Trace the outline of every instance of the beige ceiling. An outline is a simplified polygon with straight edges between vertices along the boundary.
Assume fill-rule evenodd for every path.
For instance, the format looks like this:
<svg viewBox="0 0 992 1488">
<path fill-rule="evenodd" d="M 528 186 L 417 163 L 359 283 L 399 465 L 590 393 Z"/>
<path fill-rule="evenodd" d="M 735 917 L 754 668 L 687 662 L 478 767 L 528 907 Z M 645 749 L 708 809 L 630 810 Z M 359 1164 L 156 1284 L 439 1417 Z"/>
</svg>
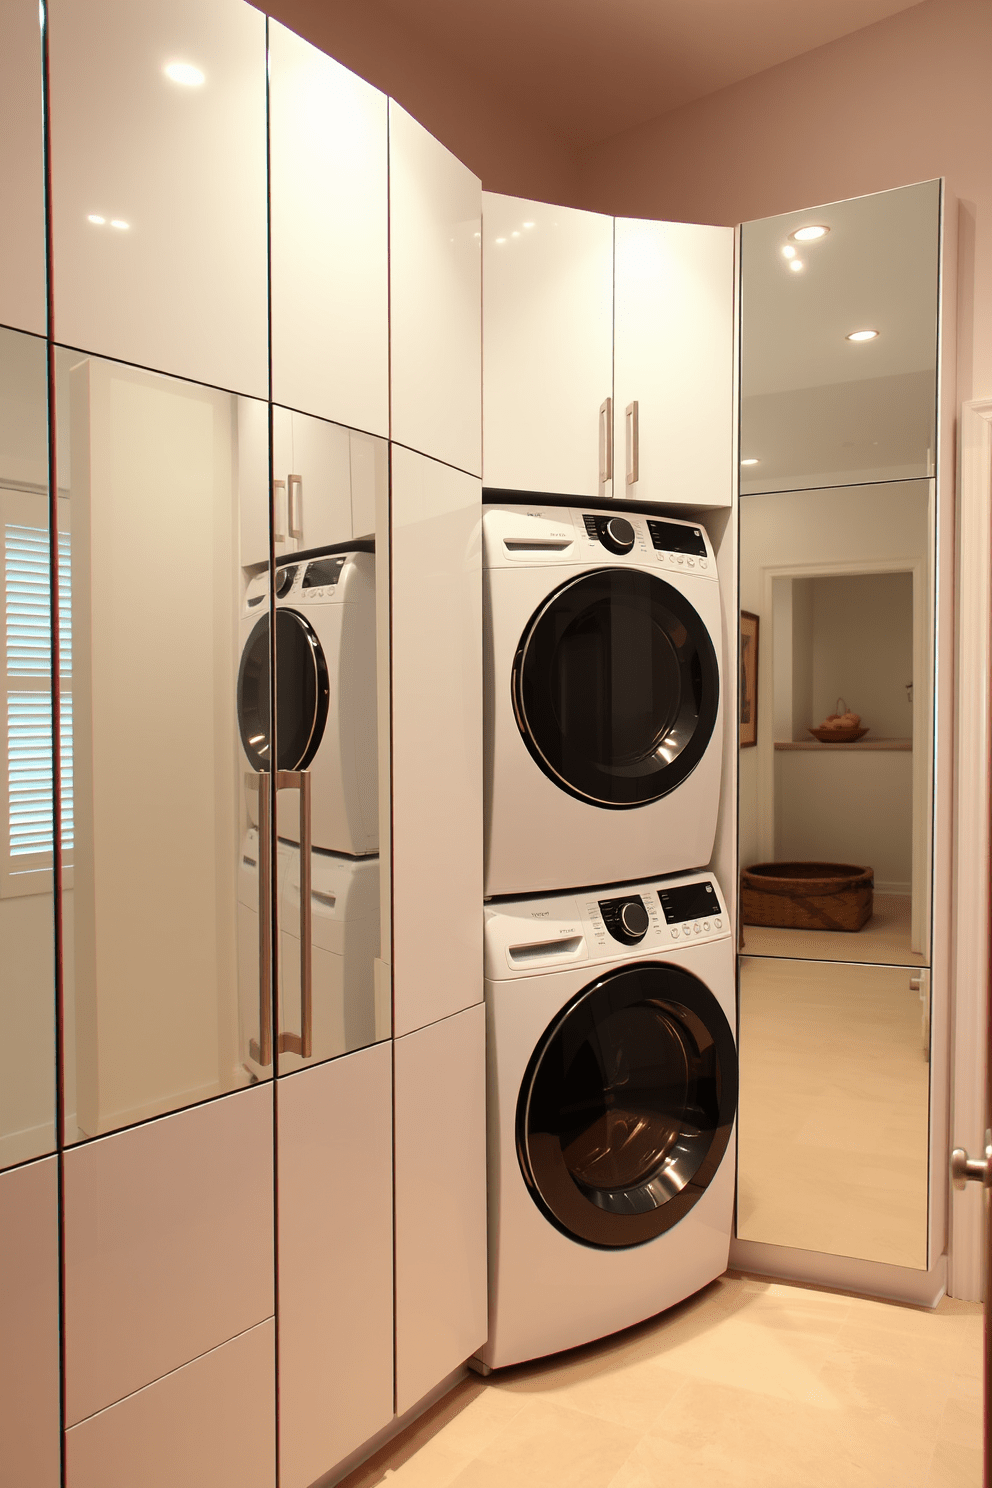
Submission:
<svg viewBox="0 0 992 1488">
<path fill-rule="evenodd" d="M 572 147 L 588 145 L 911 7 L 905 0 L 360 0 L 361 10 L 388 17 L 473 74 L 521 100 L 531 114 L 543 117 Z M 324 0 L 328 12 L 350 8 L 346 0 Z"/>
</svg>

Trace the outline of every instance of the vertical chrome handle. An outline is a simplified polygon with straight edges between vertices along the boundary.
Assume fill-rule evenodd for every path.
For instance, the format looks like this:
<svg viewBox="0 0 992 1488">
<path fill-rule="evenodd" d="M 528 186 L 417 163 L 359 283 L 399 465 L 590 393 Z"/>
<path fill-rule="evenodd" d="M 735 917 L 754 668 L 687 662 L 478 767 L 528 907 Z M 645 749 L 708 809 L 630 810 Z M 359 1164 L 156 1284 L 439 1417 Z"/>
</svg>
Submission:
<svg viewBox="0 0 992 1488">
<path fill-rule="evenodd" d="M 285 542 L 287 535 L 287 517 L 286 482 L 281 479 L 274 479 L 272 483 L 273 493 L 273 537 L 275 542 Z"/>
<path fill-rule="evenodd" d="M 272 986 L 271 851 L 271 773 L 264 771 L 248 778 L 258 792 L 258 908 L 259 930 L 259 1035 L 257 1043 L 251 1039 L 249 1046 L 249 1056 L 262 1067 L 272 1064 Z"/>
<path fill-rule="evenodd" d="M 628 405 L 625 412 L 626 474 L 626 484 L 630 486 L 639 480 L 639 423 L 638 402 L 635 400 Z"/>
<path fill-rule="evenodd" d="M 613 479 L 613 417 L 612 412 L 613 402 L 612 397 L 608 397 L 601 406 L 599 412 L 599 473 L 600 483 L 604 484 Z"/>
<path fill-rule="evenodd" d="M 303 509 L 302 496 L 303 482 L 301 476 L 290 474 L 288 478 L 288 514 L 289 534 L 291 538 L 299 539 L 303 537 Z"/>
<path fill-rule="evenodd" d="M 276 789 L 299 789 L 299 859 L 301 1022 L 300 1034 L 281 1033 L 278 1040 L 279 1051 L 297 1053 L 303 1058 L 311 1058 L 313 1050 L 312 1011 L 312 841 L 311 818 L 311 775 L 308 771 L 278 771 L 276 775 Z"/>
</svg>

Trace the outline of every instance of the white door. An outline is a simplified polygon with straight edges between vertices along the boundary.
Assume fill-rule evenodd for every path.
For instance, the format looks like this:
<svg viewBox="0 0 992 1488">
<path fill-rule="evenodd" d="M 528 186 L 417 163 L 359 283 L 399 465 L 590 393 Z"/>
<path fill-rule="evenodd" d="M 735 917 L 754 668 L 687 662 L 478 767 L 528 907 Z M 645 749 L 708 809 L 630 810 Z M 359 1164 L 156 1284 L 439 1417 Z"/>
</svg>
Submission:
<svg viewBox="0 0 992 1488">
<path fill-rule="evenodd" d="M 484 482 L 487 487 L 594 496 L 613 494 L 608 479 L 608 429 L 606 408 L 613 392 L 613 217 L 485 192 L 483 196 L 483 344 Z"/>
<path fill-rule="evenodd" d="M 274 20 L 269 22 L 272 300 L 272 385 L 275 402 L 383 436 L 388 435 L 388 269 L 387 96 Z"/>
<path fill-rule="evenodd" d="M 727 507 L 731 504 L 733 473 L 733 373 L 734 231 L 728 228 L 616 218 L 614 451 L 614 496 L 696 506 Z"/>
</svg>

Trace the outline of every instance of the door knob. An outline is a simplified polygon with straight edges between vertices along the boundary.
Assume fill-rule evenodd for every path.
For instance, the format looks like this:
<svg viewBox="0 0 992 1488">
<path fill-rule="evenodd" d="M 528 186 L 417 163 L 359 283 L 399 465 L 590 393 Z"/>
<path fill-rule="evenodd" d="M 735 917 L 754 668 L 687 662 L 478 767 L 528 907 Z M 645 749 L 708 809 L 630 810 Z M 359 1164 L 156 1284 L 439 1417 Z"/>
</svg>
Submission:
<svg viewBox="0 0 992 1488">
<path fill-rule="evenodd" d="M 985 1137 L 985 1150 L 983 1158 L 971 1159 L 963 1148 L 955 1148 L 951 1155 L 950 1172 L 953 1185 L 959 1191 L 964 1190 L 968 1181 L 981 1182 L 985 1188 L 992 1187 L 992 1132 L 987 1131 Z"/>
</svg>

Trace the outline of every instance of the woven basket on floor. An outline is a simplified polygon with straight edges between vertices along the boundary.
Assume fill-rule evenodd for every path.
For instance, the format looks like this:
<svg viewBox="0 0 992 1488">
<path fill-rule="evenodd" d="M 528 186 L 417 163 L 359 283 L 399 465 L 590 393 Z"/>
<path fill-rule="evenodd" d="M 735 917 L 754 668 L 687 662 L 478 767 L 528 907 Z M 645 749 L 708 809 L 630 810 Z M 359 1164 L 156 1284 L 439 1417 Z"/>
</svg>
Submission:
<svg viewBox="0 0 992 1488">
<path fill-rule="evenodd" d="M 805 930 L 859 931 L 871 917 L 873 910 L 873 868 L 854 865 L 816 862 L 759 863 L 743 870 L 741 877 L 741 913 L 744 924 Z"/>
</svg>

